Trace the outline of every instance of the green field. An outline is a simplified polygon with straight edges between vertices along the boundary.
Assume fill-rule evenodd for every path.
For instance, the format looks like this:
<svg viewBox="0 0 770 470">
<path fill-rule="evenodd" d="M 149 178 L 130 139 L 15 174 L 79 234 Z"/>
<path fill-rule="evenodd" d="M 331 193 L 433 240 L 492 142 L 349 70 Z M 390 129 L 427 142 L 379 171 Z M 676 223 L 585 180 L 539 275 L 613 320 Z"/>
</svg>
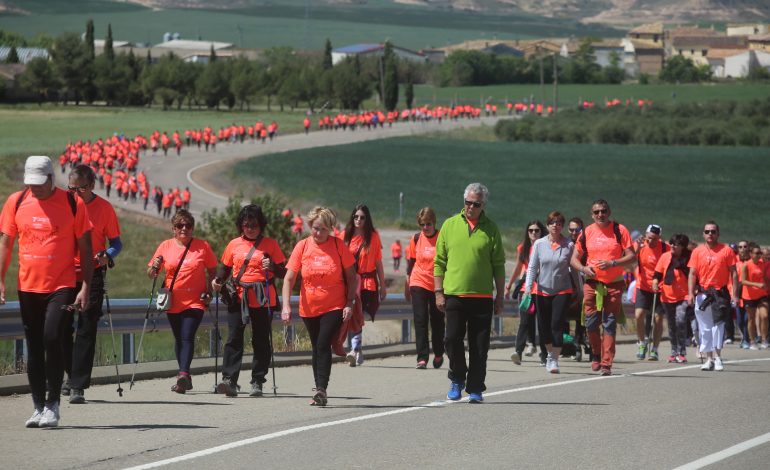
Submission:
<svg viewBox="0 0 770 470">
<path fill-rule="evenodd" d="M 632 100 L 643 99 L 661 103 L 725 100 L 745 101 L 757 98 L 762 99 L 770 96 L 770 84 L 753 84 L 735 83 L 731 84 L 629 85 L 560 85 L 558 89 L 558 100 L 561 107 L 575 107 L 580 100 L 594 101 L 599 106 L 603 106 L 606 99 Z M 415 87 L 415 103 L 419 105 L 448 105 L 454 101 L 471 104 L 478 106 L 486 100 L 499 106 L 498 113 L 503 112 L 503 106 L 508 100 L 512 102 L 529 100 L 531 95 L 537 103 L 541 101 L 540 85 L 500 85 L 469 87 L 448 87 L 442 88 L 425 85 Z M 545 84 L 545 102 L 550 105 L 553 101 L 553 84 Z"/>
<path fill-rule="evenodd" d="M 357 203 L 368 203 L 377 224 L 392 224 L 398 218 L 398 194 L 403 191 L 408 222 L 421 206 L 431 205 L 442 220 L 462 208 L 462 191 L 469 182 L 480 181 L 489 187 L 491 195 L 487 213 L 509 234 L 509 244 L 520 239 L 525 224 L 532 219 L 543 219 L 550 210 L 558 209 L 570 217 L 577 215 L 590 222 L 589 211 L 592 200 L 603 198 L 610 202 L 616 218 L 631 229 L 641 229 L 650 223 L 662 224 L 665 238 L 676 232 L 685 232 L 697 240 L 704 221 L 713 218 L 721 224 L 723 239 L 729 242 L 743 236 L 765 244 L 770 243 L 766 216 L 767 190 L 764 178 L 750 182 L 750 175 L 766 175 L 770 169 L 768 148 L 726 148 L 532 144 L 467 141 L 445 138 L 394 138 L 380 141 L 283 153 L 238 163 L 233 172 L 243 181 L 256 180 L 292 198 L 331 205 L 345 215 Z"/>
<path fill-rule="evenodd" d="M 281 44 L 304 49 L 322 49 L 326 38 L 330 38 L 335 47 L 362 42 L 381 42 L 388 38 L 396 45 L 416 49 L 428 47 L 438 47 L 471 39 L 525 39 L 537 37 L 600 36 L 622 36 L 624 32 L 599 25 L 582 25 L 576 21 L 536 17 L 524 14 L 487 14 L 413 6 L 375 0 L 359 4 L 311 5 L 306 21 L 305 2 L 296 0 L 274 2 L 254 0 L 237 9 L 190 9 L 150 10 L 137 5 L 99 0 L 72 0 L 65 2 L 50 0 L 21 0 L 13 2 L 34 14 L 25 16 L 0 14 L 0 28 L 21 33 L 30 37 L 40 33 L 58 34 L 65 31 L 84 31 L 87 18 L 94 19 L 97 38 L 104 37 L 108 23 L 112 24 L 114 39 L 155 44 L 161 42 L 164 32 L 180 32 L 183 38 L 230 42 L 250 48 L 265 48 Z"/>
</svg>

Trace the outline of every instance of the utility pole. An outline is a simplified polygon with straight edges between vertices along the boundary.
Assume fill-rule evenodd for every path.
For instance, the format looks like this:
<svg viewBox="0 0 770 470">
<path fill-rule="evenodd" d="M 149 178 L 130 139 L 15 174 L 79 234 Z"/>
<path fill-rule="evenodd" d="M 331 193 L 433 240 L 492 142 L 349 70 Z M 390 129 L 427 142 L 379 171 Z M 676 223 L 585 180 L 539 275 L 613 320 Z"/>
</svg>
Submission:
<svg viewBox="0 0 770 470">
<path fill-rule="evenodd" d="M 558 70 L 557 61 L 558 55 L 554 53 L 553 58 L 553 109 L 555 114 L 558 109 Z"/>
<path fill-rule="evenodd" d="M 545 103 L 544 94 L 544 76 L 543 55 L 539 45 L 537 47 L 538 58 L 539 56 L 540 76 L 541 105 Z"/>
</svg>

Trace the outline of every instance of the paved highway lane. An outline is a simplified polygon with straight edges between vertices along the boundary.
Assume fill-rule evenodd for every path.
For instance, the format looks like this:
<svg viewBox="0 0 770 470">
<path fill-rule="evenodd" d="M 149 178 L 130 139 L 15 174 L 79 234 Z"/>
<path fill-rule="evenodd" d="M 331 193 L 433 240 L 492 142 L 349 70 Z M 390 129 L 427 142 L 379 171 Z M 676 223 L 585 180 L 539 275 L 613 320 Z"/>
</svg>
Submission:
<svg viewBox="0 0 770 470">
<path fill-rule="evenodd" d="M 253 400 L 243 393 L 235 400 L 208 393 L 214 376 L 194 376 L 195 389 L 184 397 L 171 393 L 169 379 L 140 382 L 118 399 L 113 385 L 95 387 L 86 393 L 89 405 L 63 405 L 61 428 L 48 430 L 24 429 L 23 422 L 31 412 L 29 395 L 0 399 L 0 440 L 8 468 L 119 468 L 160 465 L 170 468 L 242 468 L 258 466 L 266 468 L 462 468 L 674 468 L 764 435 L 758 443 L 730 458 L 761 469 L 770 453 L 767 388 L 770 383 L 770 353 L 740 350 L 730 345 L 725 357 L 728 361 L 725 372 L 700 372 L 698 364 L 678 365 L 634 361 L 634 345 L 621 345 L 618 350 L 619 361 L 609 378 L 599 378 L 586 363 L 562 362 L 562 374 L 551 376 L 532 360 L 516 367 L 508 359 L 510 349 L 492 350 L 490 356 L 485 404 L 449 403 L 444 399 L 447 387 L 446 369 L 420 371 L 413 369 L 413 356 L 368 361 L 359 369 L 336 363 L 332 371 L 329 406 L 324 409 L 307 406 L 312 386 L 309 366 L 277 369 L 278 395 Z M 710 468 L 724 468 L 728 461 L 720 460 Z M 39 443 L 44 442 L 47 450 L 41 453 Z"/>
</svg>

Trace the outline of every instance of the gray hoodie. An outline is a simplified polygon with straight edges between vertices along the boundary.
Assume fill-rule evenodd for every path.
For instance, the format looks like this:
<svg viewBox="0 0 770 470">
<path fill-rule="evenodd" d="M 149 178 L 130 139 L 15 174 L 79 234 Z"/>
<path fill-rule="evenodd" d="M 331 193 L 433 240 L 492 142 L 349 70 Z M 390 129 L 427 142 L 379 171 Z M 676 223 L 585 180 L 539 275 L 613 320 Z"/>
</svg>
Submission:
<svg viewBox="0 0 770 470">
<path fill-rule="evenodd" d="M 532 284 L 536 281 L 538 285 L 538 290 L 551 295 L 574 287 L 570 275 L 570 261 L 574 245 L 569 237 L 562 236 L 558 249 L 553 249 L 548 236 L 536 240 L 533 244 L 529 261 L 524 292 L 530 292 Z"/>
</svg>

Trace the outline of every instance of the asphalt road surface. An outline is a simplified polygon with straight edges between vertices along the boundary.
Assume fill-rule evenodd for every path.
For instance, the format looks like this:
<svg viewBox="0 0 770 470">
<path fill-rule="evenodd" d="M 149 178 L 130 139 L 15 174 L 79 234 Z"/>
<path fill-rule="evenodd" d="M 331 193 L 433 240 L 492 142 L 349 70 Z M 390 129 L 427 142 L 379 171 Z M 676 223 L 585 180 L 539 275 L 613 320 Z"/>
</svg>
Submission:
<svg viewBox="0 0 770 470">
<path fill-rule="evenodd" d="M 139 382 L 119 399 L 112 384 L 86 390 L 86 405 L 62 405 L 59 429 L 25 429 L 24 422 L 32 411 L 30 395 L 0 398 L 0 439 L 4 468 L 183 468 L 187 469 L 286 468 L 306 469 L 345 468 L 590 468 L 637 469 L 710 468 L 766 468 L 770 459 L 770 407 L 767 390 L 770 385 L 770 351 L 746 351 L 727 345 L 724 372 L 703 372 L 697 359 L 686 365 L 636 361 L 633 345 L 620 345 L 613 377 L 599 377 L 586 362 L 562 361 L 560 375 L 550 375 L 532 359 L 517 367 L 508 359 L 511 349 L 492 350 L 489 359 L 485 403 L 446 402 L 446 369 L 415 370 L 412 356 L 367 361 L 358 369 L 335 363 L 331 375 L 329 407 L 308 407 L 313 377 L 309 365 L 277 369 L 278 396 L 272 396 L 272 382 L 266 383 L 264 398 L 249 398 L 244 390 L 235 399 L 209 393 L 213 383 L 212 374 L 193 377 L 195 389 L 182 396 L 169 391 L 170 379 Z M 247 373 L 240 380 L 245 389 Z"/>
</svg>

